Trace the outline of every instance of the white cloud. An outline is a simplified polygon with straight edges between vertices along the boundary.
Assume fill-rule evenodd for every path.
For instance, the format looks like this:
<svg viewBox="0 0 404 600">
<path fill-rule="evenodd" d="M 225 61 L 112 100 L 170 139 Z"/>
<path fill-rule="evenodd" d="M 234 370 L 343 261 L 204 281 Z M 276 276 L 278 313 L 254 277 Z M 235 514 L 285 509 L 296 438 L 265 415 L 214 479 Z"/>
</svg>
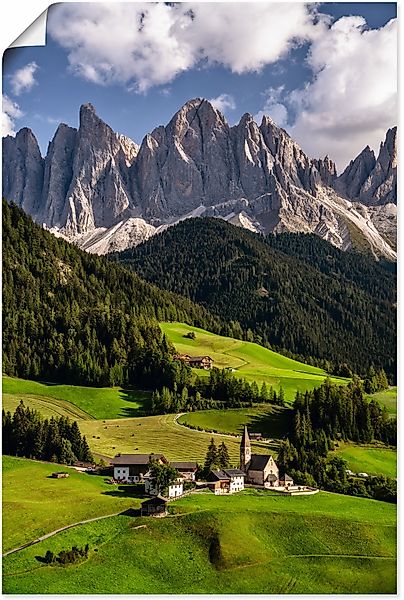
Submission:
<svg viewBox="0 0 404 600">
<path fill-rule="evenodd" d="M 397 22 L 393 19 L 380 29 L 372 30 L 366 28 L 366 22 L 361 16 L 342 17 L 313 41 L 307 60 L 314 74 L 313 81 L 300 90 L 294 91 L 290 96 L 289 101 L 298 114 L 289 132 L 310 156 L 323 156 L 328 153 L 337 163 L 340 171 L 368 144 L 377 151 L 387 129 L 397 123 Z"/>
<path fill-rule="evenodd" d="M 284 86 L 279 86 L 277 87 L 270 87 L 264 92 L 265 99 L 263 107 L 258 113 L 254 115 L 254 118 L 257 123 L 260 123 L 264 115 L 270 116 L 275 123 L 280 127 L 286 127 L 288 120 L 288 112 L 286 106 L 281 102 L 284 92 Z"/>
<path fill-rule="evenodd" d="M 30 91 L 32 87 L 37 83 L 34 76 L 38 68 L 38 66 L 35 62 L 31 62 L 15 72 L 11 77 L 10 84 L 13 91 L 15 95 L 19 95 L 23 92 Z"/>
<path fill-rule="evenodd" d="M 227 93 L 223 93 L 218 96 L 209 100 L 212 105 L 218 110 L 222 113 L 224 113 L 228 110 L 233 110 L 237 107 L 233 96 Z"/>
<path fill-rule="evenodd" d="M 2 97 L 2 137 L 9 135 L 15 136 L 15 120 L 23 116 L 24 114 L 21 110 L 17 103 L 13 102 L 8 96 L 4 95 Z"/>
<path fill-rule="evenodd" d="M 64 3 L 52 6 L 49 12 L 48 31 L 53 38 L 67 50 L 70 68 L 72 72 L 92 82 L 104 85 L 118 83 L 140 92 L 144 92 L 153 85 L 164 85 L 173 80 L 178 74 L 199 64 L 222 64 L 235 73 L 256 71 L 286 55 L 291 48 L 305 41 L 315 39 L 324 27 L 324 18 L 316 18 L 314 9 L 302 3 L 191 3 L 170 4 L 160 3 Z"/>
</svg>

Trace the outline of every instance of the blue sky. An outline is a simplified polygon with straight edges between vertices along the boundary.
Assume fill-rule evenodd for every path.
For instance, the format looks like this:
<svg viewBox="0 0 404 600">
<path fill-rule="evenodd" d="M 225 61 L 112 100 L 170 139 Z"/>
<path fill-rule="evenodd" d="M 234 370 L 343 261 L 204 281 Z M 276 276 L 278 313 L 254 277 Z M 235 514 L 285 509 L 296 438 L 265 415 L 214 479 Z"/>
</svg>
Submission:
<svg viewBox="0 0 404 600">
<path fill-rule="evenodd" d="M 26 125 L 33 130 L 44 155 L 59 121 L 77 127 L 79 106 L 87 102 L 93 103 L 99 115 L 114 129 L 140 143 L 144 135 L 158 125 L 167 123 L 180 106 L 193 96 L 214 99 L 232 125 L 247 111 L 259 117 L 264 113 L 269 114 L 292 134 L 311 156 L 329 155 L 336 160 L 340 169 L 368 143 L 376 149 L 387 128 L 396 124 L 396 73 L 394 50 L 396 46 L 396 3 L 330 3 L 317 5 L 315 17 L 304 5 L 290 4 L 290 13 L 279 13 L 279 6 L 266 3 L 265 12 L 258 5 L 250 4 L 247 13 L 241 4 L 210 4 L 210 11 L 224 27 L 215 32 L 206 12 L 196 3 L 188 3 L 195 16 L 187 21 L 189 35 L 183 26 L 184 13 L 173 19 L 168 5 L 139 21 L 145 31 L 132 36 L 135 21 L 130 23 L 130 6 L 126 5 L 121 14 L 114 13 L 110 5 L 105 13 L 93 4 L 63 4 L 52 7 L 53 14 L 48 21 L 47 46 L 10 49 L 5 53 L 3 63 L 3 109 L 6 115 L 3 119 L 11 133 Z M 89 29 L 84 19 L 91 19 L 97 26 Z M 383 91 L 374 88 L 376 77 Z M 376 60 L 368 60 L 371 52 L 375 53 Z M 250 27 L 242 27 L 247 17 Z M 143 4 L 146 13 L 151 5 Z M 170 29 L 164 23 L 170 18 Z M 293 42 L 298 34 L 303 38 Z"/>
</svg>

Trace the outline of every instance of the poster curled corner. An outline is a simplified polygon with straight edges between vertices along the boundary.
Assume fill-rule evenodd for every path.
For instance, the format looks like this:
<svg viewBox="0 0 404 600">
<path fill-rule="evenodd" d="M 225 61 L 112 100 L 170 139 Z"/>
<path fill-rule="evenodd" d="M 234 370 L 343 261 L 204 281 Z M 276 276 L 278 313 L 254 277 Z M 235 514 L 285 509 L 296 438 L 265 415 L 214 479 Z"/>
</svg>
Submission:
<svg viewBox="0 0 404 600">
<path fill-rule="evenodd" d="M 23 32 L 14 42 L 10 44 L 9 48 L 25 47 L 30 46 L 46 46 L 46 29 L 48 8 L 33 21 L 31 25 L 26 28 Z"/>
</svg>

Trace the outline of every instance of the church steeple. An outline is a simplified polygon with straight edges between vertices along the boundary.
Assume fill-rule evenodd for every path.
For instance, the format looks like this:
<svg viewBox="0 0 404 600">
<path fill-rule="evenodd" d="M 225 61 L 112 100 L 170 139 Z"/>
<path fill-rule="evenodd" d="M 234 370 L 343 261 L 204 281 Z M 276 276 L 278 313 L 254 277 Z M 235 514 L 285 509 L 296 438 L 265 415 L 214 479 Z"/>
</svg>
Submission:
<svg viewBox="0 0 404 600">
<path fill-rule="evenodd" d="M 247 426 L 244 426 L 244 429 L 241 442 L 240 451 L 240 470 L 246 470 L 246 468 L 251 459 L 251 445 L 248 433 Z"/>
</svg>

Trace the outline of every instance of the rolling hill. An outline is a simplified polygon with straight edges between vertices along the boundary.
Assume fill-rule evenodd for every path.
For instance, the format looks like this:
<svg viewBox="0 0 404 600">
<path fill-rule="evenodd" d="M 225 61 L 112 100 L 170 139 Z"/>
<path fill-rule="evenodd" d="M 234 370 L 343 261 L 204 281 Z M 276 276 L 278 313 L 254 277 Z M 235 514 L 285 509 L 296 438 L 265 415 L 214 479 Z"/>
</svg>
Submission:
<svg viewBox="0 0 404 600">
<path fill-rule="evenodd" d="M 268 387 L 271 385 L 278 390 L 282 386 L 287 400 L 293 401 L 297 390 L 303 391 L 317 387 L 322 383 L 327 375 L 323 369 L 302 363 L 287 357 L 254 343 L 240 340 L 211 333 L 205 330 L 182 323 L 174 323 L 164 322 L 159 325 L 179 353 L 187 353 L 191 355 L 208 355 L 213 358 L 215 367 L 234 369 L 233 376 L 245 378 L 250 381 L 255 381 L 260 384 L 265 381 Z M 207 376 L 208 372 L 197 368 L 196 372 L 201 376 Z M 347 383 L 348 379 L 338 378 L 333 378 L 334 382 Z M 195 340 L 184 336 L 193 331 L 195 335 Z"/>
<path fill-rule="evenodd" d="M 372 362 L 377 369 L 382 367 L 394 379 L 396 361 L 394 340 L 396 335 L 396 289 L 395 264 L 379 261 L 351 252 L 345 253 L 313 235 L 282 234 L 264 237 L 217 219 L 198 218 L 185 220 L 138 246 L 114 256 L 116 260 L 136 271 L 140 276 L 164 289 L 179 293 L 202 305 L 227 324 L 220 332 L 225 335 L 254 341 L 292 355 L 330 369 L 345 361 L 356 373 L 363 374 Z"/>
<path fill-rule="evenodd" d="M 170 504 L 170 517 L 163 519 L 150 519 L 124 514 L 70 529 L 3 559 L 3 592 L 8 593 L 132 593 L 143 593 L 146 588 L 149 593 L 289 593 L 394 593 L 396 588 L 396 508 L 386 503 L 321 492 L 315 496 L 288 498 L 267 491 L 247 490 L 231 497 L 217 497 L 210 493 L 193 495 Z M 46 566 L 38 560 L 49 549 L 56 553 L 73 545 L 81 547 L 88 542 L 90 548 L 89 558 L 83 563 L 62 568 Z M 122 513 L 126 508 L 128 498 L 121 497 Z M 138 506 L 138 499 L 135 494 L 131 499 L 134 506 Z M 114 502 L 122 495 L 118 492 Z"/>
</svg>

